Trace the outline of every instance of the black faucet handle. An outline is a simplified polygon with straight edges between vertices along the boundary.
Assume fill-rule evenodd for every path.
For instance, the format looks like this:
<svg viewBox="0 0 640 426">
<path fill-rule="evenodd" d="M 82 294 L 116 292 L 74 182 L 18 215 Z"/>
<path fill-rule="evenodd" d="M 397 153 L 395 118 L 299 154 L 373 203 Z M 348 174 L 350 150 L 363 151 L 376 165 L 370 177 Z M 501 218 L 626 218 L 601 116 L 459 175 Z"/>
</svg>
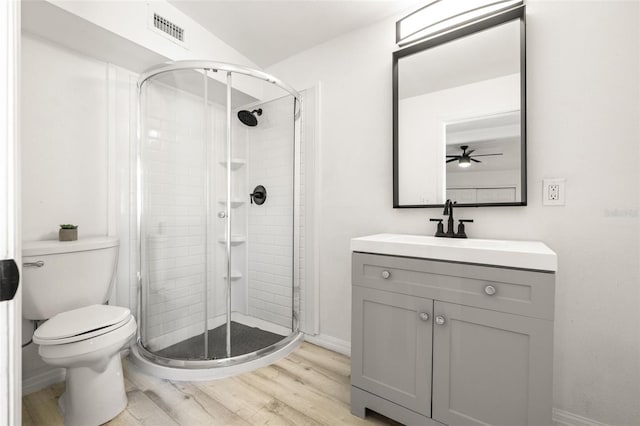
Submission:
<svg viewBox="0 0 640 426">
<path fill-rule="evenodd" d="M 435 234 L 433 235 L 436 237 L 445 237 L 446 235 L 444 231 L 443 224 L 443 219 L 439 218 L 430 218 L 431 223 L 432 222 L 438 222 L 437 225 L 437 230 Z"/>
<path fill-rule="evenodd" d="M 459 219 L 458 232 L 452 237 L 457 238 L 467 238 L 467 235 L 466 235 L 464 223 L 470 223 L 475 222 L 471 219 Z"/>
</svg>

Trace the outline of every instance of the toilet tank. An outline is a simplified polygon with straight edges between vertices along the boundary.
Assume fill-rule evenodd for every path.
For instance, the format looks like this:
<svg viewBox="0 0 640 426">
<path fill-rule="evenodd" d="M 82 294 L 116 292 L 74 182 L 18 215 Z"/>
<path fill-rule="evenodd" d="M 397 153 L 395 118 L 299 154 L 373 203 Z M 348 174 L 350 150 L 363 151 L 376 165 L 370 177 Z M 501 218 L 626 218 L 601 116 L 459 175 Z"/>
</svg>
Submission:
<svg viewBox="0 0 640 426">
<path fill-rule="evenodd" d="M 50 241 L 34 241 L 24 243 L 22 253 L 23 269 L 22 267 L 23 317 L 32 320 L 42 320 L 50 318 L 58 313 L 94 304 L 104 304 L 110 295 L 115 276 L 119 240 L 114 237 L 93 237 L 70 242 Z"/>
</svg>

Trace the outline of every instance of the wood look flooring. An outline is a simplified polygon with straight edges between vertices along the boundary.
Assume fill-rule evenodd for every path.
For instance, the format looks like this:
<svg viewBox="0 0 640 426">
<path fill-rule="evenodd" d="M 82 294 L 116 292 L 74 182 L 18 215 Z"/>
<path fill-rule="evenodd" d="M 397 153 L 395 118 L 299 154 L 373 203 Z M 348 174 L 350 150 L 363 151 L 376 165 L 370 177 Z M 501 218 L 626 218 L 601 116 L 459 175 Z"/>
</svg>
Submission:
<svg viewBox="0 0 640 426">
<path fill-rule="evenodd" d="M 128 408 L 106 425 L 146 425 L 153 426 L 176 425 L 348 425 L 400 425 L 395 422 L 373 413 L 363 420 L 350 414 L 350 361 L 348 357 L 308 343 L 304 343 L 287 357 L 269 366 L 231 378 L 202 382 L 181 382 L 158 379 L 141 373 L 124 358 L 123 364 L 128 402 Z M 57 408 L 57 399 L 64 391 L 64 383 L 60 383 L 23 397 L 22 411 L 23 425 L 63 425 L 63 420 Z"/>
</svg>

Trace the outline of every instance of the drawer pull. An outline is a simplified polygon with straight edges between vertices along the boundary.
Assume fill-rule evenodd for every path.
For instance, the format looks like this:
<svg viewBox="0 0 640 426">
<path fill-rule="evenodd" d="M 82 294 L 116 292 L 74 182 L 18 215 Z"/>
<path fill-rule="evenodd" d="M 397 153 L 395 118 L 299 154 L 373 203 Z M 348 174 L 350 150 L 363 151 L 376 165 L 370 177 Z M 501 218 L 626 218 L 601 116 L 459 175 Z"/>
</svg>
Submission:
<svg viewBox="0 0 640 426">
<path fill-rule="evenodd" d="M 389 271 L 385 270 L 381 274 L 383 278 L 386 279 L 390 278 L 391 274 Z"/>
<path fill-rule="evenodd" d="M 428 321 L 430 317 L 428 312 L 421 312 L 419 315 L 420 319 L 424 321 Z"/>
<path fill-rule="evenodd" d="M 486 287 L 485 285 L 484 291 L 487 295 L 491 296 L 495 295 L 497 291 L 495 287 L 491 285 L 487 285 Z"/>
<path fill-rule="evenodd" d="M 31 262 L 27 262 L 23 263 L 23 267 L 37 267 L 39 268 L 44 266 L 45 262 L 41 260 L 37 260 L 39 261 Z"/>
<path fill-rule="evenodd" d="M 446 320 L 444 316 L 439 315 L 435 317 L 435 323 L 438 325 L 444 325 L 446 322 Z"/>
</svg>

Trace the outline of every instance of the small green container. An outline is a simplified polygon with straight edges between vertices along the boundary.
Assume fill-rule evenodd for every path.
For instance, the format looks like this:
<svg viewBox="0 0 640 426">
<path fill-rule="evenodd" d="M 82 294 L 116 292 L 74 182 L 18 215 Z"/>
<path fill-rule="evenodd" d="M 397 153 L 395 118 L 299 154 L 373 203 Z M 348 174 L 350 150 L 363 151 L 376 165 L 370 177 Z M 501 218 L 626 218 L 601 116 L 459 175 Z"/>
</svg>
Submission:
<svg viewBox="0 0 640 426">
<path fill-rule="evenodd" d="M 59 241 L 74 241 L 78 239 L 78 226 L 72 225 L 61 225 L 61 227 L 59 231 Z"/>
</svg>

